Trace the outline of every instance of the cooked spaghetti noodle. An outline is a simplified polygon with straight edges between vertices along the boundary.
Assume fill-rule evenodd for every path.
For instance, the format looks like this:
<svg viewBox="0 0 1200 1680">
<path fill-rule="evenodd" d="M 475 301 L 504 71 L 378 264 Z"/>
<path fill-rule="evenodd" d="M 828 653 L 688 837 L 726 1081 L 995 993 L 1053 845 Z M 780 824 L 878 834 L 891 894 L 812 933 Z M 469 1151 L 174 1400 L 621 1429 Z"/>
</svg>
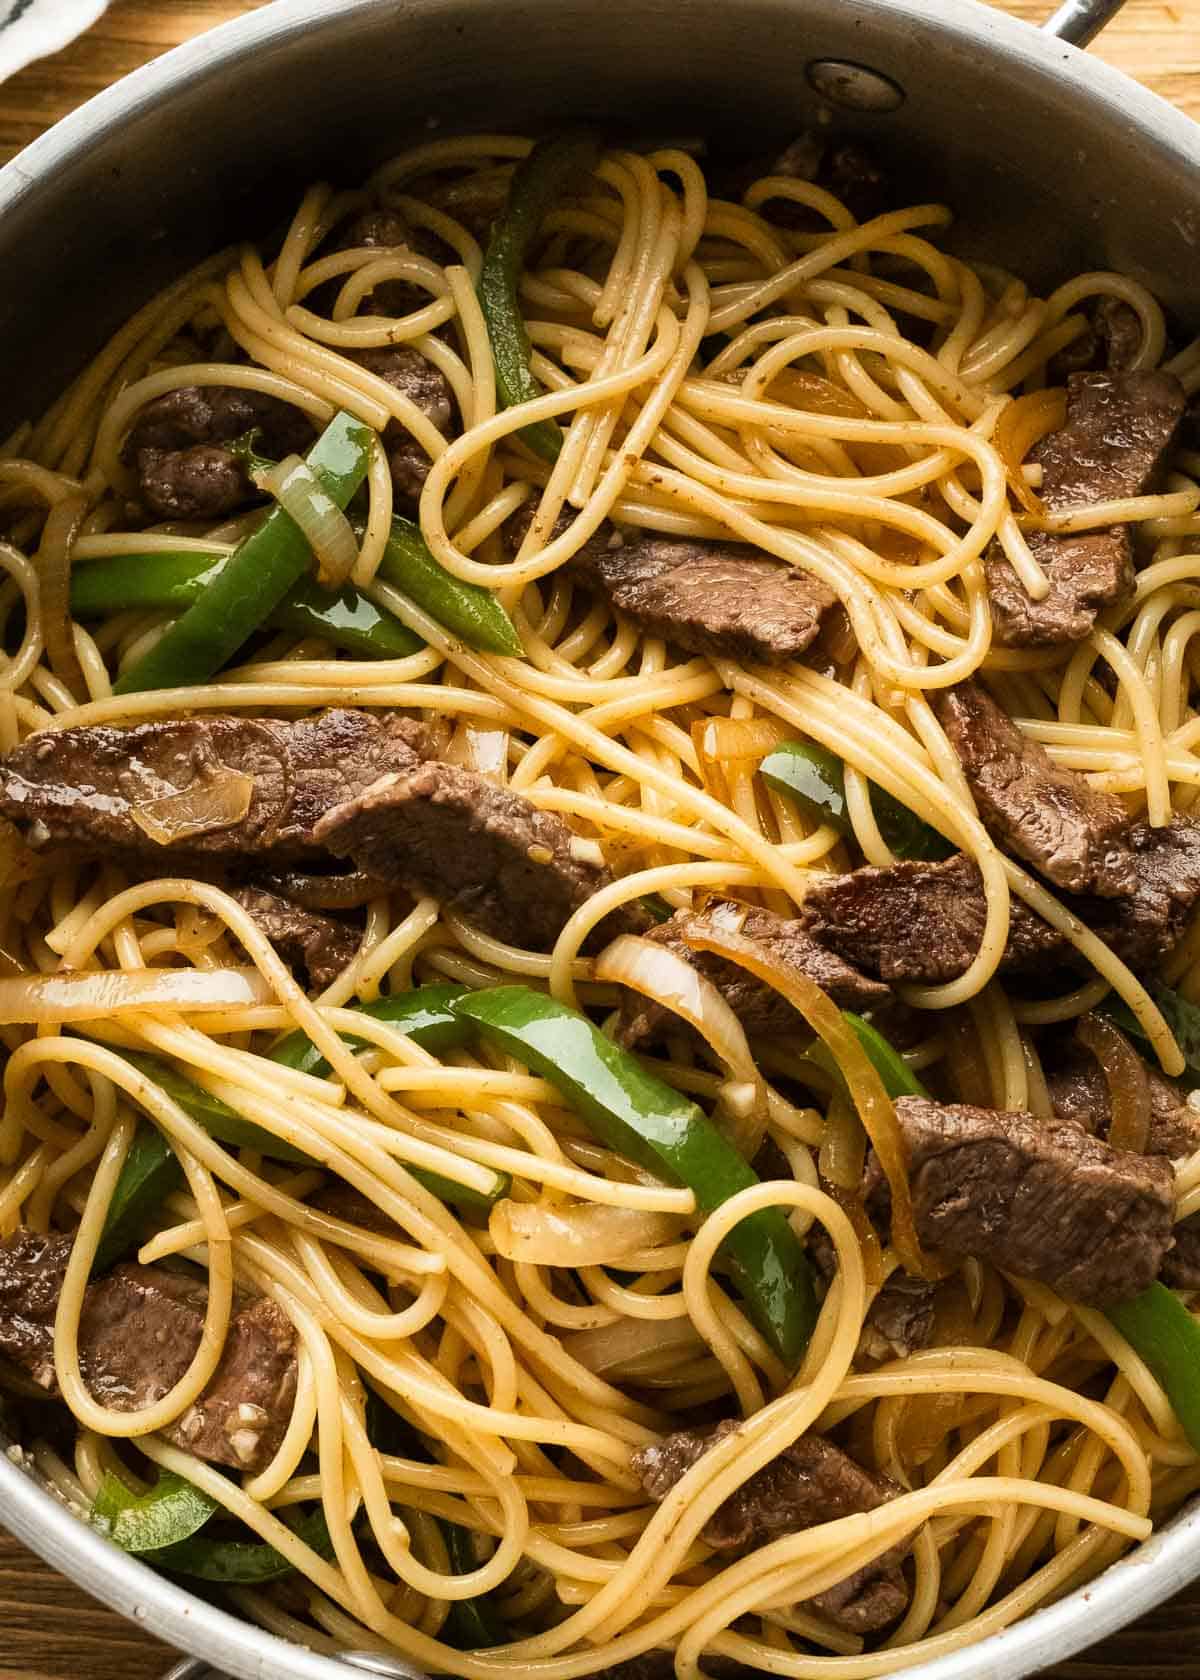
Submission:
<svg viewBox="0 0 1200 1680">
<path fill-rule="evenodd" d="M 943 1263 L 904 1228 L 904 1167 L 890 1095 L 818 986 L 798 989 L 792 1039 L 748 1042 L 701 994 L 695 1019 L 710 1040 L 673 1033 L 644 1064 L 776 1165 L 713 1209 L 597 1141 L 555 1079 L 480 1041 L 437 1054 L 354 1005 L 432 982 L 526 985 L 609 1024 L 622 992 L 597 952 L 606 919 L 655 895 L 675 912 L 725 899 L 790 916 L 828 873 L 896 861 L 869 789 L 882 790 L 976 865 L 987 912 L 977 953 L 957 978 L 909 987 L 908 1067 L 949 1099 L 1048 1115 L 1038 1033 L 1116 995 L 1169 1075 L 1184 1063 L 1155 991 L 1041 879 L 996 848 L 930 700 L 975 674 L 1055 761 L 1158 825 L 1193 808 L 1200 772 L 1195 670 L 1200 457 L 1180 450 L 1159 490 L 1047 513 L 1029 452 L 1063 421 L 1054 361 L 1080 343 L 1097 300 L 1118 300 L 1137 314 L 1136 371 L 1164 363 L 1168 332 L 1156 300 L 1128 277 L 1092 272 L 1039 299 L 1015 275 L 969 265 L 938 247 L 949 211 L 926 203 L 859 219 L 824 186 L 776 173 L 721 198 L 690 149 L 608 150 L 544 215 L 519 292 L 538 396 L 504 407 L 479 291 L 484 233 L 529 142 L 488 134 L 423 144 L 383 166 L 361 191 L 310 190 L 278 246 L 222 252 L 145 306 L 39 422 L 16 432 L 0 459 L 3 752 L 36 733 L 212 714 L 291 719 L 342 706 L 423 719 L 441 757 L 472 768 L 564 822 L 614 876 L 570 915 L 549 952 L 507 943 L 433 895 L 371 886 L 355 955 L 326 989 L 306 992 L 237 896 L 175 862 L 131 872 L 118 856 L 36 852 L 6 834 L 0 1015 L 8 1056 L 0 1137 L 0 1231 L 74 1232 L 52 1336 L 54 1377 L 74 1423 L 74 1457 L 36 1413 L 37 1463 L 68 1500 L 87 1504 L 113 1474 L 134 1492 L 173 1470 L 294 1568 L 280 1579 L 231 1589 L 242 1613 L 314 1648 L 388 1650 L 433 1673 L 571 1680 L 665 1649 L 683 1680 L 726 1658 L 777 1676 L 867 1679 L 967 1646 L 1097 1575 L 1200 1486 L 1200 1463 L 1156 1374 L 1102 1313 L 981 1262 Z M 262 500 L 231 520 L 152 522 L 126 440 L 147 404 L 196 385 L 276 398 L 321 431 L 342 409 L 376 433 L 354 522 L 353 586 L 415 636 L 416 651 L 368 660 L 276 625 L 207 684 L 113 692 L 179 611 L 135 606 L 68 624 L 71 583 L 112 557 L 229 556 L 263 518 Z M 678 650 L 584 587 L 569 563 L 610 518 L 625 532 L 743 543 L 824 583 L 845 612 L 840 658 L 771 665 Z M 88 1390 L 79 1347 L 85 1293 L 132 1141 L 148 1120 L 183 1170 L 127 1256 L 205 1280 L 204 1331 L 182 1376 L 138 1410 L 115 1408 Z M 296 1332 L 296 1399 L 272 1460 L 239 1477 L 164 1437 L 208 1386 L 247 1294 L 274 1301 Z M 1033 534 L 1134 528 L 1141 563 L 1134 594 L 1068 647 L 997 645 L 983 557 L 1000 552 L 1034 603 L 1050 588 Z M 897 1487 L 885 1504 L 778 1534 L 731 1558 L 703 1538 L 721 1503 L 807 1433 L 829 1434 Z M 721 1246 L 743 1219 L 769 1207 L 832 1244 L 837 1262 L 804 1358 L 792 1369 L 731 1288 Z M 519 632 L 523 657 L 476 650 L 380 570 L 394 515 L 387 428 L 406 432 L 431 462 L 416 512 L 428 549 L 450 579 L 492 591 Z M 940 1282 L 931 1344 L 883 1357 L 862 1337 L 870 1306 L 899 1263 Z M 758 774 L 768 752 L 799 738 L 845 765 L 846 831 L 791 802 Z M 901 1618 L 864 1638 L 809 1601 L 898 1548 L 908 1598 Z M 1053 993 L 998 975 L 1013 915 L 1024 905 L 1073 946 L 1087 977 Z M 741 1416 L 656 1507 L 632 1459 L 670 1430 Z M 292 1152 L 221 1142 L 128 1052 L 168 1065 Z M 453 394 L 457 436 L 357 355 L 401 347 L 425 357 Z M 869 1140 L 892 1179 L 893 1243 L 871 1231 L 856 1190 Z M 404 218 L 416 248 L 336 243 L 346 219 L 375 207 Z M 474 1190 L 512 1178 L 489 1223 L 441 1199 L 413 1169 Z M 466 1650 L 449 1636 L 455 1606 L 485 1597 L 502 1643 Z M 1185 999 L 1200 987 L 1200 945 L 1185 936 L 1163 975 Z M 267 1059 L 281 1035 L 299 1029 L 326 1062 L 317 1073 Z M 369 1228 L 320 1203 L 333 1177 L 380 1216 Z M 1178 1215 L 1200 1206 L 1200 1156 L 1177 1166 Z M 563 429 L 553 462 L 521 441 L 546 420 Z M 1189 393 L 1200 387 L 1200 354 L 1190 345 L 1169 363 Z M 317 1505 L 330 1543 L 314 1547 L 288 1517 Z M 467 1536 L 468 1568 L 449 1557 L 446 1525 Z M 390 314 L 378 299 L 400 284 L 411 306 Z"/>
</svg>

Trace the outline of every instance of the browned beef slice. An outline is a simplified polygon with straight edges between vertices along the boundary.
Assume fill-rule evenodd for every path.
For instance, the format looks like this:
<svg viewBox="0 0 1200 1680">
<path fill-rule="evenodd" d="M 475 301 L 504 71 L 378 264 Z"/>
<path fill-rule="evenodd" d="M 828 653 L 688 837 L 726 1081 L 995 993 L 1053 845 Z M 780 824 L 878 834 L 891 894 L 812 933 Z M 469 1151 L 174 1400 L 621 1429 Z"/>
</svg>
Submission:
<svg viewBox="0 0 1200 1680">
<path fill-rule="evenodd" d="M 680 911 L 669 921 L 650 930 L 646 937 L 684 958 L 717 986 L 748 1034 L 758 1037 L 790 1037 L 805 1027 L 791 1004 L 779 993 L 741 967 L 713 954 L 697 951 L 688 944 L 687 933 L 721 923 L 762 945 L 767 953 L 801 972 L 821 986 L 839 1007 L 864 1011 L 889 997 L 887 987 L 863 974 L 815 941 L 798 922 L 759 908 L 722 904 L 699 915 Z M 628 993 L 623 1000 L 618 1036 L 627 1047 L 654 1040 L 683 1023 L 668 1008 L 638 994 Z"/>
<path fill-rule="evenodd" d="M 1153 1281 L 1170 1246 L 1175 1179 L 1169 1161 L 1114 1149 L 1067 1121 L 1039 1119 L 1025 1114 L 903 1096 L 894 1104 L 907 1151 L 917 1230 L 922 1242 L 1042 1281 L 1066 1297 L 1099 1307 L 1134 1297 Z"/>
<path fill-rule="evenodd" d="M 927 1346 L 934 1330 L 937 1286 L 898 1269 L 890 1274 L 874 1298 L 865 1318 L 857 1350 L 860 1356 L 875 1360 L 907 1356 Z M 818 1222 L 811 1228 L 806 1241 L 806 1252 L 826 1284 L 830 1283 L 837 1272 L 836 1249 L 826 1230 Z M 756 1159 L 755 1169 L 761 1179 L 773 1176 Z M 822 1187 L 829 1188 L 823 1179 Z"/>
<path fill-rule="evenodd" d="M 303 908 L 261 888 L 247 887 L 234 890 L 233 895 L 248 912 L 288 965 L 305 969 L 313 986 L 325 987 L 338 977 L 354 958 L 360 941 L 360 932 L 344 922 Z"/>
<path fill-rule="evenodd" d="M 773 665 L 800 656 L 817 637 L 823 616 L 837 601 L 831 590 L 812 575 L 778 561 L 749 546 L 731 542 L 669 538 L 650 532 L 621 532 L 606 521 L 569 562 L 572 572 L 609 598 L 614 606 L 647 633 L 661 637 L 685 651 Z M 508 520 L 504 536 L 511 551 L 519 547 L 535 514 L 528 506 Z M 565 531 L 570 516 L 559 516 L 546 542 Z"/>
<path fill-rule="evenodd" d="M 1091 1134 L 1107 1137 L 1112 1115 L 1110 1089 L 1102 1068 L 1091 1050 L 1073 1036 L 1062 1045 L 1054 1047 L 1046 1061 L 1046 1081 L 1054 1113 L 1063 1119 L 1075 1121 Z M 1200 1146 L 1200 1111 L 1191 1107 L 1178 1087 L 1146 1062 L 1145 1069 L 1150 1095 L 1150 1122 L 1146 1153 L 1174 1158 L 1189 1155 Z"/>
<path fill-rule="evenodd" d="M 267 1465 L 278 1449 L 292 1413 L 297 1381 L 296 1338 L 294 1327 L 275 1303 L 259 1296 L 240 1308 L 232 1319 L 220 1363 L 211 1381 L 194 1405 L 166 1431 L 169 1438 L 199 1458 L 252 1472 Z"/>
<path fill-rule="evenodd" d="M 414 402 L 440 432 L 449 436 L 454 416 L 451 388 L 443 374 L 419 352 L 406 345 L 361 350 L 353 353 L 353 359 Z M 395 491 L 407 506 L 414 507 L 419 500 L 431 463 L 425 451 L 401 424 L 392 421 L 383 435 Z M 420 302 L 409 304 L 409 308 L 420 306 Z"/>
<path fill-rule="evenodd" d="M 27 1372 L 38 1385 L 50 1392 L 57 1391 L 53 1357 L 53 1325 L 73 1238 L 57 1233 L 43 1235 L 21 1227 L 0 1243 L 0 1353 Z"/>
<path fill-rule="evenodd" d="M 902 1271 L 896 1271 L 885 1281 L 867 1313 L 859 1343 L 860 1351 L 869 1357 L 880 1360 L 895 1357 L 905 1357 L 927 1346 L 933 1332 L 935 1320 L 936 1286 Z"/>
<path fill-rule="evenodd" d="M 1162 1281 L 1172 1288 L 1188 1290 L 1200 1290 L 1200 1214 L 1193 1214 L 1174 1226 L 1174 1244 L 1165 1257 L 1160 1274 Z"/>
<path fill-rule="evenodd" d="M 870 220 L 890 207 L 893 196 L 893 182 L 871 150 L 857 142 L 835 139 L 814 128 L 803 133 L 777 156 L 753 163 L 733 186 L 737 197 L 757 178 L 767 174 L 811 182 L 834 194 L 851 212 L 859 222 Z M 826 219 L 803 206 L 781 199 L 772 199 L 765 212 L 775 223 L 792 228 L 826 228 Z"/>
<path fill-rule="evenodd" d="M 404 773 L 383 777 L 359 796 L 328 812 L 314 831 L 318 840 L 338 856 L 350 856 L 358 868 L 437 898 L 470 923 L 507 942 L 533 949 L 548 950 L 574 910 L 612 878 L 604 866 L 593 861 L 560 818 L 540 811 L 523 798 L 464 768 L 431 762 Z"/>
<path fill-rule="evenodd" d="M 1127 836 L 1135 858 L 1135 884 L 1133 894 L 1121 898 L 1071 897 L 1064 902 L 1131 966 L 1140 970 L 1153 969 L 1180 939 L 1191 919 L 1200 895 L 1200 825 L 1189 819 L 1179 817 L 1168 826 L 1155 828 L 1143 823 L 1132 825 Z"/>
<path fill-rule="evenodd" d="M 825 1437 L 806 1434 L 759 1471 L 719 1506 L 700 1534 L 704 1543 L 717 1550 L 755 1548 L 781 1536 L 858 1512 L 872 1511 L 901 1493 L 889 1478 L 869 1473 Z M 854 1632 L 867 1633 L 888 1625 L 904 1613 L 909 1594 L 898 1565 L 906 1547 L 900 1546 L 808 1601 L 809 1607 Z M 660 1503 L 704 1453 L 739 1429 L 738 1423 L 726 1422 L 709 1432 L 680 1430 L 634 1453 L 633 1466 L 648 1494 Z"/>
<path fill-rule="evenodd" d="M 1184 410 L 1184 392 L 1175 377 L 1162 371 L 1073 374 L 1069 380 L 1066 424 L 1039 444 L 1030 458 L 1043 467 L 1042 499 L 1050 512 L 1058 512 L 1142 493 L 1152 486 L 1172 442 Z M 1097 609 L 1126 595 L 1132 583 L 1132 556 L 1129 532 L 1125 526 L 1084 534 L 1033 533 L 1029 546 L 1051 579 L 1050 595 L 1036 603 L 1026 593 L 997 545 L 988 553 L 986 567 L 996 640 L 1002 646 L 1042 646 L 1080 639 L 1090 631 Z"/>
<path fill-rule="evenodd" d="M 342 250 L 361 248 L 389 250 L 405 248 L 414 253 L 440 262 L 457 259 L 441 241 L 427 230 L 410 228 L 399 212 L 390 208 L 372 208 L 360 212 L 349 220 L 339 232 L 334 249 Z M 422 308 L 431 301 L 430 295 L 423 287 L 402 279 L 383 280 L 364 299 L 358 313 L 401 316 Z"/>
<path fill-rule="evenodd" d="M 901 862 L 884 869 L 866 867 L 814 883 L 802 907 L 801 920 L 815 938 L 859 967 L 891 983 L 906 981 L 938 983 L 961 975 L 979 948 L 985 921 L 985 905 L 978 871 L 968 859 L 955 856 L 943 862 Z M 1126 963 L 1139 970 L 1153 969 L 1180 940 L 1200 897 L 1200 825 L 1182 818 L 1161 829 L 1134 823 L 1127 836 L 1135 864 L 1134 890 L 1127 898 L 1063 895 L 1064 904 L 1103 939 Z M 1012 900 L 1009 937 L 999 971 L 1019 976 L 1053 974 L 1056 969 L 1083 966 L 1070 943 L 1019 901 Z"/>
<path fill-rule="evenodd" d="M 819 879 L 811 888 L 801 910 L 801 920 L 815 938 L 856 965 L 890 983 L 905 981 L 939 983 L 961 976 L 979 950 L 986 918 L 985 905 L 978 869 L 963 856 L 936 862 L 904 861 L 882 869 L 867 865 L 847 874 Z M 1065 939 L 1015 899 L 1012 904 L 1008 942 L 1001 966 L 1003 972 L 1022 974 L 1050 971 L 1068 960 L 1073 952 Z"/>
<path fill-rule="evenodd" d="M 730 542 L 671 538 L 645 532 L 602 548 L 593 540 L 571 560 L 572 568 L 608 596 L 614 606 L 649 634 L 660 636 L 687 651 L 775 665 L 800 656 L 816 638 L 823 615 L 836 599 L 824 583 L 800 569 L 783 564 L 750 547 Z"/>
<path fill-rule="evenodd" d="M 1133 566 L 1129 539 L 1120 528 L 1096 533 L 1062 534 L 1030 533 L 1028 545 L 1046 573 L 1050 586 L 1047 596 L 1034 603 L 996 543 L 985 556 L 985 570 L 996 644 L 1007 647 L 1035 647 L 1052 646 L 1083 640 L 1092 630 L 1098 610 L 1127 596 L 1133 584 Z"/>
<path fill-rule="evenodd" d="M 934 694 L 934 710 L 959 758 L 982 819 L 994 839 L 1062 889 L 1110 896 L 1130 893 L 1134 888 L 1135 860 L 1126 837 L 1130 819 L 1119 798 L 1095 791 L 1082 774 L 1056 766 L 1044 748 L 1017 727 L 981 685 L 973 681 Z"/>
<path fill-rule="evenodd" d="M 158 1400 L 184 1375 L 200 1344 L 207 1296 L 204 1284 L 159 1268 L 123 1264 L 86 1289 L 79 1331 L 80 1364 L 85 1383 L 98 1402 L 117 1411 L 140 1411 Z M 248 1471 L 260 1470 L 274 1456 L 290 1418 L 296 1387 L 295 1331 L 279 1307 L 262 1296 L 236 1302 L 220 1364 L 199 1398 L 164 1434 L 196 1457 Z M 53 1361 L 53 1321 L 73 1240 L 68 1236 L 41 1237 L 21 1228 L 0 1244 L 0 1349 L 52 1395 L 58 1393 Z"/>
<path fill-rule="evenodd" d="M 1141 347 L 1142 331 L 1139 315 L 1132 307 L 1119 298 L 1108 296 L 1098 300 L 1091 311 L 1089 328 L 1052 358 L 1048 370 L 1049 384 L 1064 384 L 1069 374 L 1086 371 L 1128 372 Z"/>
<path fill-rule="evenodd" d="M 124 729 L 103 726 L 43 732 L 30 737 L 0 763 L 0 811 L 21 829 L 32 846 L 71 845 L 114 848 L 156 863 L 187 857 L 283 861 L 321 855 L 312 830 L 325 811 L 355 796 L 385 773 L 414 765 L 422 746 L 422 730 L 410 719 L 358 710 L 337 709 L 294 721 L 204 715 Z M 133 821 L 134 807 L 184 790 L 225 767 L 255 778 L 250 806 L 242 821 L 185 838 L 163 848 Z"/>
<path fill-rule="evenodd" d="M 260 432 L 259 452 L 278 457 L 307 449 L 313 438 L 312 424 L 302 412 L 267 394 L 221 386 L 186 386 L 167 393 L 142 409 L 125 443 L 124 454 L 137 473 L 140 497 L 152 514 L 163 519 L 213 519 L 229 514 L 257 493 L 238 461 L 225 445 L 257 428 Z"/>
</svg>

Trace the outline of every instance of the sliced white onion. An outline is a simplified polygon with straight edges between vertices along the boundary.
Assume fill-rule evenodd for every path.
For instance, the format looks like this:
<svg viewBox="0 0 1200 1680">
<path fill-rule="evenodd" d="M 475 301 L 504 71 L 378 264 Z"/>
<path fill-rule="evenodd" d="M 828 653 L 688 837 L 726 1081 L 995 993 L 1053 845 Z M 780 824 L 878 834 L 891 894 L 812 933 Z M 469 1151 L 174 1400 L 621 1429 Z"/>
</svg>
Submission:
<svg viewBox="0 0 1200 1680">
<path fill-rule="evenodd" d="M 306 462 L 297 455 L 291 455 L 253 476 L 256 485 L 275 499 L 301 529 L 317 561 L 317 582 L 325 589 L 339 589 L 349 578 L 358 555 L 358 544 L 350 522 Z"/>
<path fill-rule="evenodd" d="M 137 803 L 130 808 L 130 817 L 151 840 L 165 847 L 179 840 L 233 826 L 245 818 L 253 797 L 254 781 L 251 777 L 223 766 L 212 774 L 197 777 L 190 786 L 173 794 Z"/>
<path fill-rule="evenodd" d="M 737 1125 L 739 1146 L 753 1153 L 767 1119 L 767 1092 L 736 1014 L 714 984 L 682 956 L 655 941 L 632 935 L 620 935 L 595 960 L 593 973 L 597 980 L 618 983 L 673 1011 L 696 1030 L 728 1072 L 733 1102 L 728 1111 Z M 747 1085 L 753 1089 L 753 1100 L 748 1103 L 744 1089 Z"/>
<path fill-rule="evenodd" d="M 563 1337 L 564 1350 L 593 1373 L 631 1377 L 653 1373 L 667 1365 L 676 1366 L 685 1358 L 704 1352 L 705 1344 L 689 1318 L 683 1316 L 670 1319 L 645 1319 L 623 1318 L 612 1324 Z"/>
<path fill-rule="evenodd" d="M 161 1008 L 191 1012 L 214 1011 L 273 1002 L 274 995 L 266 979 L 253 967 L 213 970 L 185 969 L 152 969 L 124 972 L 103 971 L 72 974 L 35 975 L 0 979 L 0 1024 L 38 1024 L 101 1018 L 123 1012 Z"/>
<path fill-rule="evenodd" d="M 485 730 L 465 721 L 460 724 L 444 756 L 447 762 L 461 765 L 502 785 L 507 783 L 509 751 L 509 733 L 504 730 Z"/>
<path fill-rule="evenodd" d="M 489 1219 L 489 1232 L 501 1257 L 510 1261 L 567 1267 L 618 1264 L 635 1254 L 674 1241 L 682 1227 L 678 1216 L 616 1206 L 589 1204 L 552 1208 L 505 1199 L 497 1203 Z"/>
</svg>

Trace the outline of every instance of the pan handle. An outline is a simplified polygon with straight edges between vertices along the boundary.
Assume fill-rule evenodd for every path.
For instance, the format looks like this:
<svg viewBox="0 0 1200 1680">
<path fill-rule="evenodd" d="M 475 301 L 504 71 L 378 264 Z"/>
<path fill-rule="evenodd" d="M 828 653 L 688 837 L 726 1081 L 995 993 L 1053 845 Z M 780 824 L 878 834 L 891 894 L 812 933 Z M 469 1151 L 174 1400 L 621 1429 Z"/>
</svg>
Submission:
<svg viewBox="0 0 1200 1680">
<path fill-rule="evenodd" d="M 1043 31 L 1077 47 L 1086 47 L 1101 31 L 1123 6 L 1125 0 L 1065 0 L 1042 27 Z"/>
</svg>

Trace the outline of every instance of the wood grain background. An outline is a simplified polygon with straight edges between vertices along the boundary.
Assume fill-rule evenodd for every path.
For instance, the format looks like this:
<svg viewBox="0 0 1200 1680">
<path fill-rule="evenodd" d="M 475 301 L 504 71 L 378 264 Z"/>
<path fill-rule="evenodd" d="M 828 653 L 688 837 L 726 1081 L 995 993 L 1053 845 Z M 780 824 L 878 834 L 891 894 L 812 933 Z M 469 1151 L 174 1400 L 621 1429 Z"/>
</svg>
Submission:
<svg viewBox="0 0 1200 1680">
<path fill-rule="evenodd" d="M 132 1624 L 106 1611 L 0 1531 L 0 1680 L 158 1680 L 173 1659 L 173 1653 Z M 51 124 L 105 86 L 178 43 L 265 2 L 252 0 L 118 0 L 87 36 L 53 58 L 29 67 L 0 87 L 0 160 L 6 160 Z M 1131 0 L 1092 50 L 1200 119 L 1200 0 Z M 1053 1670 L 1053 1680 L 1200 1680 L 1200 1584 L 1083 1658 Z M 1052 0 L 1002 0 L 1002 8 L 1037 23 L 1053 9 Z"/>
</svg>

